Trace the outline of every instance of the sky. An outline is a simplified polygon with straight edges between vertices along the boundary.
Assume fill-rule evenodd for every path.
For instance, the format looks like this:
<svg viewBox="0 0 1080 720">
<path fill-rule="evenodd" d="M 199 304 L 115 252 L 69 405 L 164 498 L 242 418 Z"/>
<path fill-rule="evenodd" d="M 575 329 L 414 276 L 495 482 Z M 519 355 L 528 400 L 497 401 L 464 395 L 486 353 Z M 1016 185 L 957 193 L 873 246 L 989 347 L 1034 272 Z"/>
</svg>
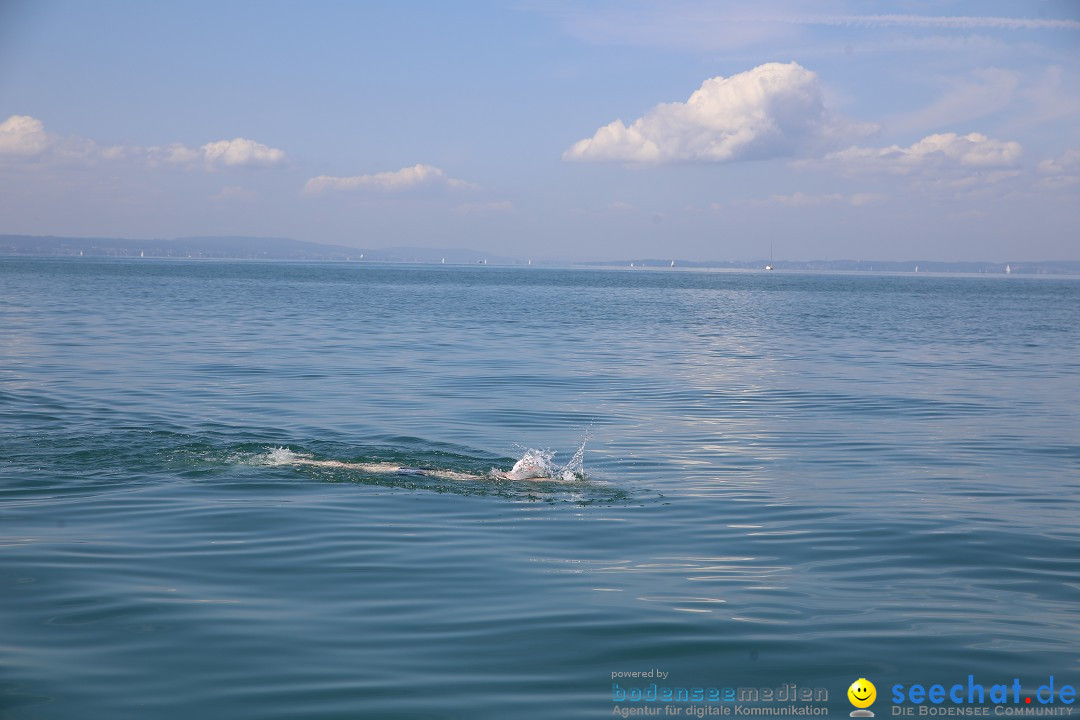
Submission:
<svg viewBox="0 0 1080 720">
<path fill-rule="evenodd" d="M 0 0 L 0 233 L 135 238 L 235 235 L 284 237 L 364 248 L 407 246 L 474 249 L 503 256 L 584 260 L 648 258 L 723 260 L 777 259 L 1080 260 L 1080 3 L 1073 0 L 859 2 L 832 0 L 731 3 L 698 0 L 561 2 L 202 2 Z"/>
</svg>

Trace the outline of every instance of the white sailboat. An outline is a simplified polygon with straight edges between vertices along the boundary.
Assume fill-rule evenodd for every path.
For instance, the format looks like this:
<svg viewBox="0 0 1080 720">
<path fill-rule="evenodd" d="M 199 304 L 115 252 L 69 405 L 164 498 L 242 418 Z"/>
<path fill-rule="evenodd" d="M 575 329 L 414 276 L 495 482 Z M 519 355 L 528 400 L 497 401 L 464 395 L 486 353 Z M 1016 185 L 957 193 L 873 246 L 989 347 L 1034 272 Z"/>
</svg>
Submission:
<svg viewBox="0 0 1080 720">
<path fill-rule="evenodd" d="M 766 264 L 765 269 L 769 271 L 773 270 L 773 245 L 771 241 L 770 246 L 770 260 L 768 264 Z"/>
</svg>

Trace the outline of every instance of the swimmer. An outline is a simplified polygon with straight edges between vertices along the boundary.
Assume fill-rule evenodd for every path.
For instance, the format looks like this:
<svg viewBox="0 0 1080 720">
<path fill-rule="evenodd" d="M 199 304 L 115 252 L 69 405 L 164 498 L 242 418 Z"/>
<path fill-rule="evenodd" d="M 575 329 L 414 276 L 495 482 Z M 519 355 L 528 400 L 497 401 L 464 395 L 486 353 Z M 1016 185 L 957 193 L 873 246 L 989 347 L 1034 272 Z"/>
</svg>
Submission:
<svg viewBox="0 0 1080 720">
<path fill-rule="evenodd" d="M 554 482 L 566 482 L 563 478 L 550 477 L 544 468 L 527 457 L 520 460 L 508 471 L 494 471 L 489 475 L 480 475 L 449 470 L 416 468 L 383 462 L 375 463 L 353 463 L 334 460 L 317 460 L 294 453 L 285 448 L 280 448 L 270 452 L 268 458 L 272 464 L 280 465 L 306 466 L 356 470 L 368 473 L 431 477 L 457 481 L 473 481 L 488 480 L 492 478 L 515 481 Z"/>
<path fill-rule="evenodd" d="M 316 460 L 292 453 L 285 457 L 273 458 L 276 464 L 286 464 L 296 466 L 307 466 L 355 470 L 375 474 L 389 474 L 407 476 L 419 476 L 434 477 L 452 480 L 481 480 L 482 476 L 445 470 L 429 469 L 423 469 L 382 462 L 378 463 L 353 463 L 334 460 Z"/>
</svg>

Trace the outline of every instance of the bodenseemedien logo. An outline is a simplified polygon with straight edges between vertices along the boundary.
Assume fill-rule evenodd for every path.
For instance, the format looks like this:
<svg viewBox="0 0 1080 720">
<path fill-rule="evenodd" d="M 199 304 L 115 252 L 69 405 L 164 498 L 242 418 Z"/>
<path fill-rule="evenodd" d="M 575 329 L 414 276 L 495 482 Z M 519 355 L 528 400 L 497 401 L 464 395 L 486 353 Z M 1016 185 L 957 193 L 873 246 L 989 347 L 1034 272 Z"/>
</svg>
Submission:
<svg viewBox="0 0 1080 720">
<path fill-rule="evenodd" d="M 870 681 L 864 678 L 860 678 L 852 683 L 847 693 L 849 700 L 856 709 L 850 713 L 850 717 L 874 717 L 874 713 L 868 709 L 874 702 L 876 698 L 876 688 Z"/>
</svg>

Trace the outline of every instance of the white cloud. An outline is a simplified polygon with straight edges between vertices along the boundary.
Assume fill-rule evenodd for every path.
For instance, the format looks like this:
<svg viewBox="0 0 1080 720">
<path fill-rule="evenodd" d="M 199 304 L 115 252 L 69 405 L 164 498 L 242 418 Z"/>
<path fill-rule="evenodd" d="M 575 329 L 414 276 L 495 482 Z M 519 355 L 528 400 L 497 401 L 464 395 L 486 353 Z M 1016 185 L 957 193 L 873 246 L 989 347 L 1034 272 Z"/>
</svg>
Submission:
<svg viewBox="0 0 1080 720">
<path fill-rule="evenodd" d="M 192 167 L 202 165 L 205 169 L 269 167 L 281 164 L 285 159 L 284 151 L 244 138 L 239 137 L 231 140 L 224 140 L 208 143 L 196 149 L 177 142 L 161 148 L 156 146 L 144 149 L 135 148 L 136 154 L 144 156 L 150 165 L 155 167 L 162 164 Z"/>
<path fill-rule="evenodd" d="M 1021 188 L 1031 174 L 1022 167 L 1023 146 L 1018 142 L 993 138 L 979 133 L 959 134 L 950 132 L 928 135 L 906 147 L 896 144 L 885 147 L 852 147 L 827 154 L 821 160 L 807 160 L 796 163 L 795 167 L 831 170 L 849 176 L 878 176 L 904 178 L 908 187 L 930 195 L 966 197 L 989 196 L 1005 197 Z"/>
<path fill-rule="evenodd" d="M 824 106 L 822 90 L 816 74 L 793 62 L 787 64 L 769 63 L 726 78 L 719 76 L 706 80 L 687 102 L 664 103 L 656 106 L 628 126 L 619 119 L 599 129 L 593 136 L 577 142 L 562 155 L 568 161 L 615 161 L 649 163 L 680 162 L 726 162 L 797 155 L 831 144 L 838 136 L 867 133 L 870 129 L 834 116 Z"/>
<path fill-rule="evenodd" d="M 793 207 L 798 208 L 827 206 L 840 204 L 858 207 L 878 202 L 884 199 L 884 195 L 869 193 L 857 193 L 849 195 L 838 193 L 816 194 L 809 194 L 798 191 L 789 195 L 774 194 L 765 199 L 739 199 L 731 201 L 733 205 L 748 207 L 771 206 Z M 715 210 L 720 210 L 725 207 L 719 203 L 713 203 L 710 207 Z"/>
<path fill-rule="evenodd" d="M 1045 159 L 1039 163 L 1038 169 L 1043 176 L 1040 184 L 1048 188 L 1060 188 L 1072 186 L 1080 182 L 1080 148 L 1071 148 L 1057 158 Z"/>
<path fill-rule="evenodd" d="M 202 166 L 209 170 L 221 167 L 262 167 L 280 164 L 285 158 L 284 151 L 244 138 L 208 143 L 197 149 L 176 143 L 165 146 L 102 146 L 93 140 L 76 136 L 62 137 L 46 132 L 42 121 L 30 116 L 13 115 L 0 124 L 0 156 L 28 158 L 38 162 L 54 161 L 84 163 L 135 161 L 145 163 L 151 167 L 169 165 L 193 167 Z"/>
<path fill-rule="evenodd" d="M 1080 148 L 1071 148 L 1058 158 L 1046 159 L 1040 162 L 1039 167 L 1040 172 L 1046 173 L 1059 174 L 1080 169 Z"/>
<path fill-rule="evenodd" d="M 1046 177 L 1041 180 L 1040 185 L 1050 189 L 1059 189 L 1070 188 L 1080 182 L 1080 176 L 1076 175 L 1055 175 Z"/>
<path fill-rule="evenodd" d="M 845 150 L 828 154 L 824 159 L 824 163 L 837 165 L 844 169 L 901 174 L 909 174 L 917 171 L 934 169 L 945 170 L 952 168 L 980 169 L 1005 168 L 1017 165 L 1022 154 L 1022 147 L 1019 142 L 993 139 L 978 133 L 959 135 L 955 133 L 932 134 L 905 148 L 895 145 L 883 148 L 851 147 Z"/>
<path fill-rule="evenodd" d="M 209 166 L 244 167 L 271 166 L 281 163 L 284 159 L 284 153 L 281 149 L 272 148 L 249 139 L 237 137 L 232 140 L 224 140 L 205 144 L 201 148 L 205 162 Z"/>
<path fill-rule="evenodd" d="M 126 155 L 125 149 L 120 147 L 101 147 L 91 140 L 77 137 L 61 137 L 45 131 L 43 122 L 31 116 L 12 115 L 0 125 L 0 159 L 7 158 L 13 160 L 20 159 L 25 162 L 34 162 L 55 161 L 69 163 L 93 163 L 100 159 L 114 159 Z"/>
<path fill-rule="evenodd" d="M 803 207 L 825 205 L 836 203 L 845 203 L 847 200 L 844 195 L 835 193 L 822 195 L 809 195 L 801 192 L 797 192 L 789 196 L 775 195 L 771 197 L 780 204 L 795 207 Z"/>
<path fill-rule="evenodd" d="M 454 209 L 454 213 L 462 215 L 511 212 L 515 209 L 513 203 L 509 201 L 496 201 L 487 203 L 466 203 L 458 205 Z"/>
<path fill-rule="evenodd" d="M 199 150 L 187 147 L 180 143 L 174 143 L 165 147 L 153 146 L 142 151 L 151 167 L 156 167 L 161 163 L 182 166 L 193 166 L 203 159 L 203 155 Z"/>
<path fill-rule="evenodd" d="M 1010 169 L 992 169 L 918 176 L 911 186 L 922 191 L 924 197 L 930 197 L 936 200 L 943 198 L 952 198 L 964 200 L 972 200 L 993 198 L 1004 199 L 1023 186 L 1018 181 L 1025 176 L 1020 170 Z"/>
<path fill-rule="evenodd" d="M 30 116 L 13 115 L 0 124 L 0 156 L 18 156 L 29 157 L 41 154 L 52 144 L 53 140 L 45 131 L 43 123 L 39 120 Z"/>
<path fill-rule="evenodd" d="M 347 177 L 339 177 L 323 175 L 309 179 L 305 185 L 304 191 L 307 195 L 335 191 L 380 190 L 390 192 L 402 191 L 424 186 L 443 186 L 455 189 L 476 189 L 474 184 L 448 176 L 442 169 L 428 165 L 419 164 L 394 171 Z"/>
<path fill-rule="evenodd" d="M 788 195 L 772 195 L 766 203 L 794 207 L 809 207 L 840 203 L 845 202 L 845 196 L 837 193 L 817 195 L 806 194 L 800 191 Z"/>
</svg>

